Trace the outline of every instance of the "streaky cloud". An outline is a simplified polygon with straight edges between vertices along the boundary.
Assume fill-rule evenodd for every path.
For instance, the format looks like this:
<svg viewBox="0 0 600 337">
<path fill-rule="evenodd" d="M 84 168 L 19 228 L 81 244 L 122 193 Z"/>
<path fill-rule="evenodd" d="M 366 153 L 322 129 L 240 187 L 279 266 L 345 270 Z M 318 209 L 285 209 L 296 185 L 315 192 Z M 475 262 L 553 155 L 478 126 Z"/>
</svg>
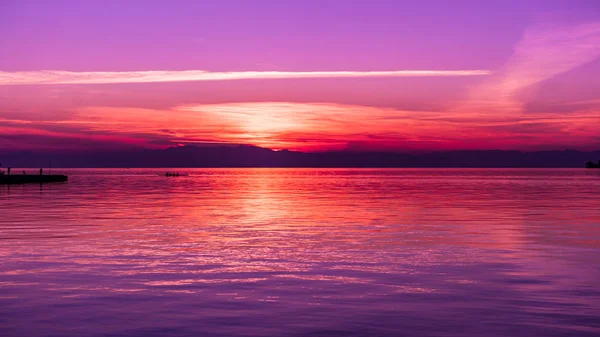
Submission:
<svg viewBox="0 0 600 337">
<path fill-rule="evenodd" d="M 491 74 L 490 70 L 403 70 L 381 71 L 251 71 L 229 72 L 215 72 L 203 70 L 168 71 L 157 70 L 149 71 L 103 72 L 76 72 L 52 70 L 42 71 L 0 72 L 0 85 L 33 85 L 56 84 L 100 84 L 133 83 L 174 82 L 205 81 L 240 80 L 263 79 L 290 79 L 313 78 L 346 78 L 369 77 L 424 77 L 447 76 L 478 76 Z"/>
</svg>

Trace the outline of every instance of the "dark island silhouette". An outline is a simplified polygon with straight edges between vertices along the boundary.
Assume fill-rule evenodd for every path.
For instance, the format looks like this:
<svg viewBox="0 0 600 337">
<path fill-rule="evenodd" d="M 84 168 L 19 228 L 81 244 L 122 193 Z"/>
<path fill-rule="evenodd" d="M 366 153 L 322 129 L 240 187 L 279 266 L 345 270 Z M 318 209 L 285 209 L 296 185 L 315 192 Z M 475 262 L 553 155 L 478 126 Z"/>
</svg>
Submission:
<svg viewBox="0 0 600 337">
<path fill-rule="evenodd" d="M 78 168 L 88 167 L 107 168 L 160 168 L 179 167 L 183 168 L 202 167 L 210 168 L 259 167 L 367 168 L 391 168 L 396 167 L 435 168 L 452 167 L 477 168 L 516 168 L 537 167 L 541 168 L 562 167 L 583 167 L 590 158 L 600 158 L 600 151 L 585 152 L 576 150 L 523 152 L 519 151 L 481 150 L 410 153 L 366 151 L 301 152 L 285 150 L 278 151 L 254 146 L 239 145 L 237 146 L 182 146 L 163 149 L 109 150 L 83 151 L 0 151 L 0 159 L 14 167 L 47 167 L 50 163 L 53 167 Z"/>
</svg>

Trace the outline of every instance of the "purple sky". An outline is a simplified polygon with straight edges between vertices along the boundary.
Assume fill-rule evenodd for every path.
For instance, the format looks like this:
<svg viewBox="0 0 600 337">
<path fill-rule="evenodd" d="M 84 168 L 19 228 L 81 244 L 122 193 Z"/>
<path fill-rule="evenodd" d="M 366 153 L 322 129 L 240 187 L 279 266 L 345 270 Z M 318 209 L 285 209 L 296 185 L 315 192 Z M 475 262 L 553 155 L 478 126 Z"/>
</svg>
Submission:
<svg viewBox="0 0 600 337">
<path fill-rule="evenodd" d="M 78 148 L 90 144 L 147 146 L 213 142 L 249 143 L 268 147 L 306 149 L 343 148 L 356 143 L 368 148 L 405 149 L 516 148 L 520 149 L 563 148 L 599 149 L 600 143 L 596 125 L 600 125 L 600 2 L 596 1 L 134 1 L 5 1 L 0 2 L 0 149 L 58 147 Z M 203 70 L 211 73 L 182 81 L 182 70 Z M 296 72 L 347 71 L 349 75 L 335 73 L 306 78 Z M 409 70 L 434 71 L 435 75 L 397 75 Z M 383 77 L 363 73 L 370 71 L 395 71 Z M 267 78 L 267 71 L 278 72 L 279 79 Z M 234 73 L 235 79 L 222 79 L 223 73 Z M 448 75 L 444 71 L 466 71 L 458 75 Z M 167 71 L 139 75 L 143 71 Z"/>
</svg>

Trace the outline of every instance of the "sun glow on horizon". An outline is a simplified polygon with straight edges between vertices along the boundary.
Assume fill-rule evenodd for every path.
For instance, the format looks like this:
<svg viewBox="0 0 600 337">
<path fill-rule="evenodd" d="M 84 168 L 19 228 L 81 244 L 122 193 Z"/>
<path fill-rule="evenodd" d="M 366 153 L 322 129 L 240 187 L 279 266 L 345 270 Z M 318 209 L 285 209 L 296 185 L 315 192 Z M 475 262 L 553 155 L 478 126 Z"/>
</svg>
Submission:
<svg viewBox="0 0 600 337">
<path fill-rule="evenodd" d="M 600 119 L 595 110 L 584 111 L 562 118 L 550 118 L 545 114 L 534 113 L 493 116 L 469 112 L 447 111 L 415 111 L 332 103 L 263 102 L 196 104 L 178 106 L 164 110 L 123 107 L 87 107 L 75 110 L 66 120 L 38 122 L 13 120 L 13 126 L 3 128 L 5 135 L 29 129 L 39 136 L 73 137 L 74 132 L 84 135 L 81 139 L 129 139 L 127 143 L 159 147 L 167 147 L 182 144 L 247 144 L 279 150 L 321 151 L 347 149 L 374 150 L 491 149 L 514 149 L 567 140 L 574 146 L 588 142 L 589 137 L 593 137 Z M 555 130 L 553 134 L 531 133 L 538 130 Z M 575 129 L 578 137 L 572 135 Z M 557 138 L 557 133 L 564 135 Z"/>
</svg>

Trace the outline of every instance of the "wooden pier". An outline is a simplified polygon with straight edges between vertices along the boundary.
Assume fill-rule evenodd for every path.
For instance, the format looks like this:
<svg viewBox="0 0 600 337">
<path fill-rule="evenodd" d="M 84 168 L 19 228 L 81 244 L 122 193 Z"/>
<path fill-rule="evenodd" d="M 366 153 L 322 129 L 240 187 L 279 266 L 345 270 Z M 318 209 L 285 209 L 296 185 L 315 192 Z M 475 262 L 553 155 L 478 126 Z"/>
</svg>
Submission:
<svg viewBox="0 0 600 337">
<path fill-rule="evenodd" d="M 69 178 L 65 175 L 28 175 L 30 174 L 14 175 L 15 174 L 8 175 L 0 175 L 0 185 L 5 184 L 15 184 L 38 183 L 66 182 Z"/>
</svg>

